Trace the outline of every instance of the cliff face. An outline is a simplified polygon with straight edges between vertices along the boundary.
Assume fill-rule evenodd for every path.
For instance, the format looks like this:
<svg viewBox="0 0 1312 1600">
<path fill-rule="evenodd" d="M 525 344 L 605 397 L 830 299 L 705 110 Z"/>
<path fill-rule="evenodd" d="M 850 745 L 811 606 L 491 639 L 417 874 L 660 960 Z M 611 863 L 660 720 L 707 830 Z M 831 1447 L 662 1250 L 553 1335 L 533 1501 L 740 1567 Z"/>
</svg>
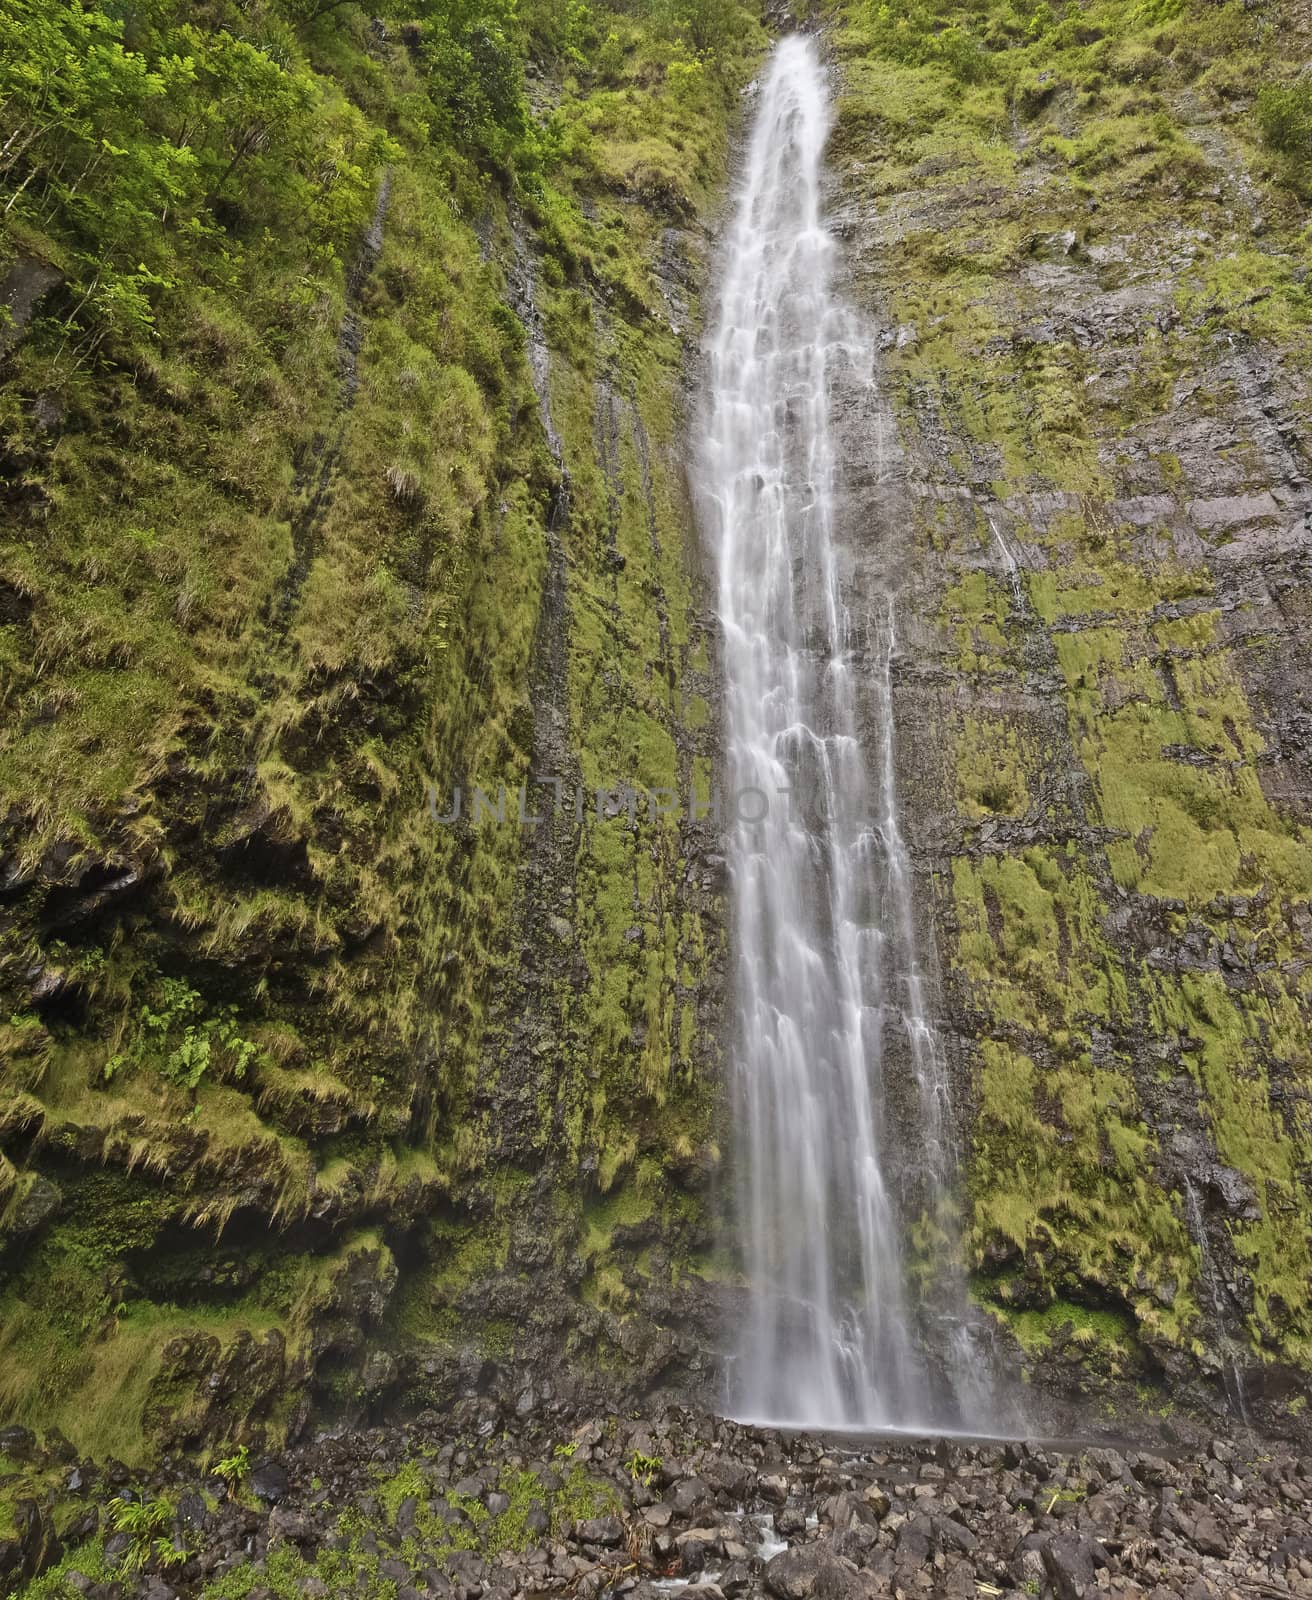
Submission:
<svg viewBox="0 0 1312 1600">
<path fill-rule="evenodd" d="M 1312 1336 L 1308 966 L 1312 839 L 1308 832 L 1309 317 L 1302 158 L 1278 151 L 1279 65 L 1307 18 L 1279 7 L 1099 4 L 1063 11 L 1043 7 L 846 7 L 830 34 L 842 102 L 831 154 L 853 296 L 880 329 L 882 429 L 865 417 L 847 428 L 858 574 L 899 588 L 896 692 L 903 792 L 939 958 L 965 1180 L 964 1244 L 977 1303 L 1014 1336 L 1032 1377 L 1059 1393 L 1123 1398 L 1132 1384 L 1286 1423 L 1303 1408 Z"/>
<path fill-rule="evenodd" d="M 476 1382 L 520 1388 L 540 1357 L 562 1383 L 603 1373 L 612 1387 L 695 1366 L 708 1334 L 706 1195 L 719 1158 L 717 1026 L 723 939 L 712 832 L 687 803 L 710 788 L 715 670 L 683 482 L 682 372 L 696 340 L 704 211 L 720 191 L 736 92 L 762 36 L 737 8 L 675 7 L 646 22 L 600 10 L 502 22 L 381 22 L 354 8 L 169 11 L 80 40 L 80 6 L 31 22 L 31 62 L 66 121 L 24 123 L 21 93 L 9 101 L 20 201 L 8 249 L 0 620 L 3 645 L 3 1075 L 0 1079 L 1 1404 L 9 1419 L 60 1428 L 83 1449 L 126 1455 L 243 1437 L 277 1443 L 310 1413 L 358 1415 L 372 1402 L 426 1403 Z M 139 274 L 68 181 L 109 135 L 148 202 Z M 262 119 L 206 132 L 209 74 L 256 74 Z M 680 805 L 665 816 L 596 798 L 595 791 L 679 785 Z M 120 133 L 123 85 L 178 71 L 174 105 L 133 105 Z M 177 187 L 208 160 L 216 171 L 187 203 Z M 198 102 L 171 59 L 192 51 Z"/>
<path fill-rule="evenodd" d="M 720 1061 L 726 967 L 717 829 L 691 807 L 715 782 L 717 642 L 684 480 L 707 240 L 762 30 L 733 4 L 523 9 L 522 25 L 449 6 L 420 21 L 294 4 L 143 13 L 82 40 L 91 12 L 8 3 L 41 70 L 0 94 L 10 211 L 1 326 L 0 755 L 0 1408 L 101 1454 L 285 1437 L 306 1420 L 488 1387 L 528 1412 L 560 1386 L 707 1385 L 717 1297 L 733 1278 L 711 1220 L 726 1141 Z M 1302 91 L 1270 89 L 1307 22 L 1293 7 L 1099 1 L 1083 8 L 850 5 L 822 16 L 840 98 L 830 157 L 850 295 L 880 333 L 877 381 L 843 426 L 855 599 L 894 589 L 899 774 L 956 1092 L 966 1266 L 1002 1349 L 1048 1391 L 1247 1406 L 1272 1427 L 1298 1417 L 1312 1360 L 1309 1035 L 1307 303 Z M 665 816 L 604 791 L 677 789 Z"/>
</svg>

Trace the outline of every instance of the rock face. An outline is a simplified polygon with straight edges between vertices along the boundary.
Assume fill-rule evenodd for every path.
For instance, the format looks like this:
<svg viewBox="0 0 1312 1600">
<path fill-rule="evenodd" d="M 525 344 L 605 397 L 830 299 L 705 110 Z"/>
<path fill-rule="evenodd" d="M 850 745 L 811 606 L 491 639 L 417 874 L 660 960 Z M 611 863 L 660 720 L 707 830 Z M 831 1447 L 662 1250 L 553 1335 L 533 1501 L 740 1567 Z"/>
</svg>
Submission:
<svg viewBox="0 0 1312 1600">
<path fill-rule="evenodd" d="M 582 82 L 548 46 L 529 79 L 592 154 L 551 161 L 512 204 L 508 146 L 493 164 L 458 143 L 422 24 L 394 33 L 356 6 L 336 9 L 330 62 L 271 5 L 268 75 L 300 73 L 293 97 L 337 149 L 336 106 L 364 120 L 334 218 L 247 225 L 249 166 L 236 159 L 213 228 L 239 231 L 212 295 L 179 271 L 151 286 L 153 320 L 139 343 L 32 261 L 0 256 L 1 495 L 0 616 L 6 719 L 0 747 L 0 1316 L 5 1326 L 6 1406 L 130 1460 L 151 1449 L 280 1444 L 313 1414 L 341 1419 L 492 1386 L 528 1411 L 560 1389 L 706 1381 L 715 1309 L 709 1200 L 725 1142 L 718 1106 L 723 864 L 708 803 L 714 762 L 715 650 L 684 483 L 684 370 L 695 354 L 706 214 L 723 188 L 730 119 L 765 36 L 745 11 L 711 67 L 678 87 L 646 72 L 647 24 L 617 14 L 623 45 L 604 78 Z M 4 142 L 14 185 L 58 236 L 60 170 L 75 178 L 82 159 L 21 165 L 46 115 Z M 162 29 L 194 26 L 186 6 L 164 5 L 131 32 L 131 50 L 172 72 Z M 227 48 L 218 11 L 197 22 L 196 48 Z M 174 128 L 161 137 L 160 171 L 177 158 Z M 90 257 L 56 236 L 51 259 Z M 309 162 L 330 187 L 340 163 Z"/>
<path fill-rule="evenodd" d="M 882 344 L 873 390 L 846 393 L 842 446 L 851 497 L 845 520 L 856 615 L 878 618 L 880 591 L 895 592 L 898 765 L 929 941 L 936 947 L 966 1204 L 963 1242 L 978 1299 L 1016 1340 L 1041 1389 L 1080 1396 L 1146 1381 L 1277 1426 L 1303 1408 L 1312 1336 L 1307 962 L 1312 888 L 1308 595 L 1312 498 L 1304 427 L 1309 356 L 1297 185 L 1243 114 L 1263 77 L 1225 74 L 1223 40 L 1200 14 L 1156 30 L 1109 7 L 1074 35 L 1042 26 L 995 57 L 1005 23 L 987 6 L 962 32 L 959 61 L 910 21 L 840 22 L 829 35 L 838 102 L 830 195 L 852 298 Z M 908 1113 L 895 1140 L 914 1159 L 916 1128 Z M 1272 7 L 1296 32 L 1307 18 Z"/>
<path fill-rule="evenodd" d="M 1286 1451 L 1247 1449 L 1192 1436 L 1169 1456 L 1103 1444 L 1076 1449 L 938 1441 L 832 1441 L 762 1432 L 683 1410 L 595 1419 L 549 1404 L 529 1423 L 486 1402 L 462 1402 L 443 1420 L 429 1413 L 402 1427 L 348 1434 L 291 1450 L 246 1478 L 199 1480 L 189 1466 L 159 1470 L 141 1488 L 144 1506 L 163 1505 L 161 1528 L 181 1560 L 133 1574 L 131 1535 L 115 1535 L 130 1561 L 120 1573 L 91 1546 L 66 1537 L 58 1596 L 181 1595 L 370 1593 L 391 1582 L 398 1597 L 470 1600 L 564 1593 L 653 1597 L 672 1589 L 710 1599 L 852 1600 L 921 1595 L 1210 1600 L 1233 1594 L 1312 1596 L 1312 1486 L 1306 1463 Z M 84 1463 L 52 1493 L 45 1513 L 27 1500 L 24 1527 L 78 1527 L 82 1541 L 113 1520 L 114 1473 Z M 43 1555 L 28 1534 L 13 1544 L 43 1569 L 60 1556 L 49 1532 Z M 271 1509 L 266 1488 L 276 1465 L 279 1491 Z"/>
</svg>

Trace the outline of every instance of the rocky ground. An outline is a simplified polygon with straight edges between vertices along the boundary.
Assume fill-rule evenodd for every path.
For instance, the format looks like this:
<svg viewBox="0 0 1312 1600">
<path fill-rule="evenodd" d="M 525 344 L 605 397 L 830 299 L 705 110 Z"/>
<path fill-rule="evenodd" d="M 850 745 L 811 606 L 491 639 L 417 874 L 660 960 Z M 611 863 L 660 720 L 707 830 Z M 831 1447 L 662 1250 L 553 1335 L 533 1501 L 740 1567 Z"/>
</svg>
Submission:
<svg viewBox="0 0 1312 1600">
<path fill-rule="evenodd" d="M 72 1460 L 56 1436 L 43 1446 L 19 1429 L 4 1433 L 9 1459 L 58 1477 L 48 1505 L 18 1501 L 18 1536 L 0 1549 L 10 1585 L 38 1565 L 49 1570 L 30 1593 L 107 1600 L 208 1596 L 215 1600 L 356 1594 L 399 1600 L 561 1595 L 775 1596 L 775 1600 L 844 1600 L 869 1595 L 1110 1596 L 1228 1600 L 1238 1596 L 1312 1596 L 1312 1463 L 1286 1446 L 1175 1439 L 1149 1449 L 915 1439 L 864 1441 L 787 1436 L 673 1408 L 651 1417 L 542 1417 L 529 1424 L 471 1400 L 441 1418 L 429 1412 L 407 1425 L 324 1438 L 276 1459 L 229 1458 L 209 1476 L 168 1461 L 144 1482 L 113 1462 L 101 1469 Z"/>
</svg>

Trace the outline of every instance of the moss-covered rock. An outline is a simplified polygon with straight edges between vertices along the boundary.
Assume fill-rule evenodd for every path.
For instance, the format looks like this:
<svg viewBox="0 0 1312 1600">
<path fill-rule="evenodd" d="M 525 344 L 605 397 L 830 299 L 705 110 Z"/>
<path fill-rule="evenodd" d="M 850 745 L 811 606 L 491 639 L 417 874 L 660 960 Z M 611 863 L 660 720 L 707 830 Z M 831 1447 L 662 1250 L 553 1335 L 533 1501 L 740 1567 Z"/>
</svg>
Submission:
<svg viewBox="0 0 1312 1600">
<path fill-rule="evenodd" d="M 884 329 L 880 384 L 892 405 L 906 464 L 893 467 L 914 533 L 897 541 L 910 662 L 898 692 L 903 768 L 921 869 L 932 878 L 969 1192 L 966 1237 L 978 1298 L 1010 1327 L 1035 1375 L 1054 1374 L 1048 1346 L 1060 1334 L 1063 1364 L 1089 1380 L 1121 1368 L 1235 1404 L 1234 1371 L 1257 1397 L 1309 1363 L 1312 1128 L 1308 1121 L 1309 748 L 1306 741 L 1305 466 L 1300 448 L 1312 347 L 1305 289 L 1305 215 L 1250 111 L 1264 78 L 1278 70 L 1273 41 L 1307 25 L 1286 7 L 1107 4 L 1081 8 L 835 6 L 832 37 L 841 97 L 833 148 L 855 292 Z"/>
<path fill-rule="evenodd" d="M 0 1285 L 7 1413 L 56 1423 L 82 1446 L 125 1456 L 225 1439 L 274 1442 L 301 1427 L 312 1402 L 350 1417 L 403 1391 L 433 1395 L 545 1357 L 616 1384 L 696 1356 L 696 1340 L 636 1354 L 626 1319 L 674 1320 L 681 1259 L 706 1243 L 703 1201 L 713 1168 L 718 886 L 697 868 L 709 834 L 674 815 L 599 816 L 592 799 L 533 826 L 534 782 L 688 790 L 712 763 L 712 673 L 681 466 L 683 383 L 703 266 L 699 221 L 719 193 L 738 88 L 764 40 L 748 9 L 707 48 L 690 44 L 684 21 L 608 16 L 608 53 L 595 69 L 561 17 L 525 18 L 511 55 L 527 41 L 537 122 L 524 121 L 523 81 L 492 122 L 453 118 L 434 24 L 376 25 L 356 6 L 291 26 L 264 4 L 242 18 L 304 92 L 315 132 L 341 147 L 331 227 L 317 211 L 260 235 L 235 201 L 227 265 L 156 284 L 149 329 L 71 346 L 68 330 L 94 313 L 44 294 L 67 324 L 22 312 L 4 352 L 2 469 L 12 513 L 0 549 L 0 645 L 8 712 L 0 752 L 4 1057 L 0 1073 Z M 37 167 L 30 182 L 49 235 L 15 234 L 0 265 L 62 250 L 79 218 L 53 168 Z M 441 821 L 453 789 L 479 786 L 502 816 Z M 654 1215 L 663 1246 L 593 1219 L 615 1206 Z M 222 6 L 197 23 L 200 60 L 232 38 Z M 171 12 L 126 39 L 144 69 Z M 235 185 L 249 207 L 276 177 L 240 169 Z M 602 1273 L 628 1283 L 604 1306 L 588 1286 Z"/>
</svg>

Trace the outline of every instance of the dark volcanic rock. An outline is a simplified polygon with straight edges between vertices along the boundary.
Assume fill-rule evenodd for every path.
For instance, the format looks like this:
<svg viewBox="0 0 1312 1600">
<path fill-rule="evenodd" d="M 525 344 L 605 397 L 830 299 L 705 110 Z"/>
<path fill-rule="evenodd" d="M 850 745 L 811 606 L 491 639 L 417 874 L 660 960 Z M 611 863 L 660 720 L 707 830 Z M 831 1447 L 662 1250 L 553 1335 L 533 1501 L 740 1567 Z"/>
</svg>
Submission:
<svg viewBox="0 0 1312 1600">
<path fill-rule="evenodd" d="M 1041 1547 L 1042 1560 L 1059 1600 L 1082 1600 L 1097 1588 L 1097 1569 L 1108 1566 L 1107 1556 L 1095 1541 L 1079 1537 L 1057 1536 L 1045 1540 Z"/>
<path fill-rule="evenodd" d="M 269 1460 L 262 1463 L 251 1472 L 249 1482 L 250 1491 L 261 1499 L 271 1503 L 279 1502 L 288 1494 L 290 1483 L 286 1468 L 276 1461 Z"/>
<path fill-rule="evenodd" d="M 177 1512 L 173 1538 L 191 1554 L 183 1566 L 121 1573 L 123 1600 L 145 1600 L 154 1581 L 190 1600 L 216 1575 L 249 1565 L 255 1593 L 283 1591 L 263 1582 L 267 1560 L 298 1573 L 295 1592 L 325 1600 L 345 1561 L 374 1565 L 380 1579 L 431 1600 L 482 1600 L 559 1593 L 657 1600 L 659 1579 L 675 1578 L 726 1600 L 869 1600 L 876 1596 L 1040 1596 L 1042 1600 L 1227 1600 L 1230 1595 L 1312 1600 L 1312 1469 L 1285 1446 L 1219 1441 L 1171 1457 L 1094 1448 L 1065 1450 L 888 1441 L 865 1447 L 777 1436 L 684 1410 L 655 1410 L 632 1436 L 558 1404 L 525 1421 L 488 1399 L 469 1399 L 443 1417 L 325 1437 L 259 1462 L 240 1499 L 205 1500 L 218 1486 L 180 1458 L 159 1467 L 141 1493 L 166 1496 Z M 67 1529 L 69 1546 L 102 1530 L 101 1506 L 127 1470 L 81 1464 L 83 1488 L 63 1501 L 80 1520 L 26 1499 L 16 1537 L 0 1544 L 0 1571 L 9 1587 L 56 1558 L 55 1525 Z M 636 1437 L 643 1456 L 673 1470 L 675 1489 L 666 1501 L 641 1506 L 631 1463 Z M 727 1461 L 740 1494 L 717 1503 L 709 1491 L 717 1463 Z M 133 1549 L 131 1534 L 114 1533 L 105 1543 L 111 1560 Z M 51 1458 L 32 1441 L 29 1472 L 45 1473 Z M 564 1439 L 577 1440 L 566 1465 L 554 1455 Z"/>
<path fill-rule="evenodd" d="M 871 1574 L 862 1572 L 850 1561 L 840 1555 L 826 1542 L 819 1543 L 799 1550 L 783 1552 L 772 1559 L 763 1571 L 766 1589 L 779 1600 L 862 1600 L 881 1592 L 881 1586 Z"/>
</svg>

